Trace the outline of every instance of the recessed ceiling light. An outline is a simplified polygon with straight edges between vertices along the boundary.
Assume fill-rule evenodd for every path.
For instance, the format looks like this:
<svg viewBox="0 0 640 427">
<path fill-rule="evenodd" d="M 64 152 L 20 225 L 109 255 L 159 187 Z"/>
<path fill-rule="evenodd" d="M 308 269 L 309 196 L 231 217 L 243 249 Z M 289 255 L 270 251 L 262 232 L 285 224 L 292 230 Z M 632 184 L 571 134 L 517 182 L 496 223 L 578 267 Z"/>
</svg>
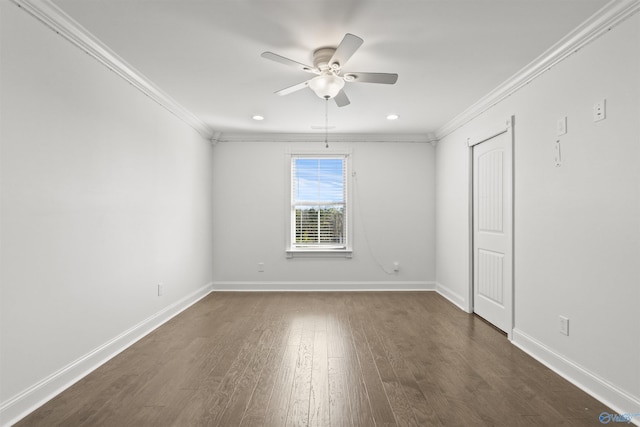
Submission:
<svg viewBox="0 0 640 427">
<path fill-rule="evenodd" d="M 264 120 L 264 117 L 260 115 L 253 115 L 252 118 L 253 120 L 260 121 Z"/>
<path fill-rule="evenodd" d="M 386 117 L 387 120 L 396 120 L 400 117 L 399 116 L 395 114 L 391 114 Z"/>
</svg>

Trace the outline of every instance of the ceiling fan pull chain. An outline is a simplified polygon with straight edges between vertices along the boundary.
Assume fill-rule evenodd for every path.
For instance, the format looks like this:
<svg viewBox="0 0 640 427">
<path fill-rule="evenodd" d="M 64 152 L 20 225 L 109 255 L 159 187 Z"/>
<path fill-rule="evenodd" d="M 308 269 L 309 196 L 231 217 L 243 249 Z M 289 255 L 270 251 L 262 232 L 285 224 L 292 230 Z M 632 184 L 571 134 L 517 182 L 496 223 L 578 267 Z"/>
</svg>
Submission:
<svg viewBox="0 0 640 427">
<path fill-rule="evenodd" d="M 325 99 L 325 144 L 326 148 L 329 148 L 328 141 L 328 104 L 329 98 Z"/>
</svg>

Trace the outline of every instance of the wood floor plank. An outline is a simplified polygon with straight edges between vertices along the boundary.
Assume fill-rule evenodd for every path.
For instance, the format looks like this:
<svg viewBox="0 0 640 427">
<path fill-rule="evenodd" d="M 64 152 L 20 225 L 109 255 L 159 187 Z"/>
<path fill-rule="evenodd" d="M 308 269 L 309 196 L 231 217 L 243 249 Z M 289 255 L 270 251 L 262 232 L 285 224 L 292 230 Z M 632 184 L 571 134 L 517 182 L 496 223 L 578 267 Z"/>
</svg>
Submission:
<svg viewBox="0 0 640 427">
<path fill-rule="evenodd" d="M 285 426 L 289 410 L 289 404 L 291 400 L 295 370 L 298 362 L 300 344 L 302 340 L 303 324 L 299 316 L 294 316 L 291 320 L 289 337 L 275 383 L 267 406 L 265 420 L 265 425 L 274 426 Z"/>
<path fill-rule="evenodd" d="M 269 319 L 254 330 L 247 338 L 245 344 L 239 352 L 236 358 L 222 380 L 221 383 L 215 393 L 211 395 L 206 405 L 208 409 L 208 414 L 204 421 L 208 425 L 229 425 L 228 423 L 233 421 L 234 426 L 239 424 L 243 414 L 244 408 L 237 414 L 237 419 L 232 418 L 226 423 L 221 421 L 229 406 L 233 405 L 240 397 L 236 392 L 239 387 L 244 387 L 246 394 L 254 385 L 249 383 L 252 377 L 252 373 L 250 370 L 245 376 L 245 372 L 253 367 L 254 371 L 258 370 L 260 366 L 253 366 L 256 359 L 259 359 L 262 354 L 267 352 L 270 347 L 274 331 L 278 324 L 278 319 Z M 234 414 L 228 413 L 229 418 Z"/>
<path fill-rule="evenodd" d="M 340 316 L 333 314 L 327 319 L 327 323 L 326 325 L 327 329 L 328 351 L 327 356 L 331 358 L 336 357 L 344 357 L 343 343 L 344 339 L 344 333 L 342 325 L 344 321 L 344 316 Z"/>
<path fill-rule="evenodd" d="M 405 344 L 405 348 L 411 348 L 411 342 L 407 342 L 403 341 L 404 335 L 391 332 L 388 333 L 384 325 L 380 325 L 376 331 L 381 344 L 392 368 L 401 386 L 405 396 L 412 410 L 418 425 L 441 426 L 442 424 L 428 398 L 421 390 L 412 372 L 407 365 L 405 359 L 409 356 L 397 342 Z"/>
<path fill-rule="evenodd" d="M 229 326 L 229 334 L 215 346 L 215 350 L 205 357 L 204 362 L 197 370 L 201 375 L 195 378 L 192 385 L 184 387 L 196 390 L 186 404 L 179 408 L 179 413 L 175 420 L 173 425 L 202 425 L 211 418 L 209 405 L 216 398 L 219 388 L 229 373 L 235 374 L 238 368 L 233 365 L 238 358 L 240 354 L 248 355 L 247 343 L 252 339 L 256 339 L 259 333 L 255 330 L 253 322 L 249 321 L 249 317 L 243 317 Z"/>
<path fill-rule="evenodd" d="M 252 396 L 266 363 L 273 348 L 274 343 L 281 339 L 284 334 L 282 326 L 282 318 L 274 319 L 273 324 L 266 328 L 259 340 L 255 349 L 254 357 L 250 363 L 236 386 L 232 395 L 229 399 L 226 407 L 217 420 L 218 424 L 223 426 L 240 425 L 246 411 L 248 403 Z"/>
<path fill-rule="evenodd" d="M 364 377 L 357 355 L 354 343 L 351 334 L 344 339 L 345 362 L 346 368 L 345 372 L 346 376 L 345 380 L 347 388 L 353 425 L 365 427 L 376 425 L 373 418 L 371 404 L 368 392 L 364 381 Z M 350 331 L 350 325 L 345 325 L 347 326 Z"/>
<path fill-rule="evenodd" d="M 276 386 L 276 382 L 285 352 L 288 348 L 289 337 L 291 330 L 283 321 L 280 326 L 278 338 L 274 341 L 274 345 L 270 350 L 256 385 L 251 393 L 248 403 L 240 423 L 241 426 L 259 426 L 266 425 L 266 413 L 268 405 L 274 389 L 279 390 Z"/>
<path fill-rule="evenodd" d="M 330 422 L 332 427 L 339 427 L 352 426 L 351 415 L 351 409 L 349 405 L 348 391 L 345 383 L 346 379 L 344 358 L 340 357 L 333 357 L 328 359 L 329 402 Z"/>
<path fill-rule="evenodd" d="M 328 390 L 329 384 L 327 353 L 326 320 L 324 323 L 324 330 L 315 330 L 314 335 L 313 357 L 310 395 L 309 404 L 309 426 L 314 427 L 330 427 L 329 396 Z"/>
<path fill-rule="evenodd" d="M 504 335 L 478 317 L 463 312 L 436 293 L 424 292 L 229 293 L 215 292 L 177 316 L 17 423 L 16 427 L 35 426 L 177 426 L 254 426 L 281 427 L 287 425 L 323 427 L 352 426 L 382 427 L 401 426 L 598 426 L 600 412 L 615 412 L 584 393 L 511 344 Z"/>
<path fill-rule="evenodd" d="M 354 318 L 351 321 L 351 329 L 354 346 L 369 398 L 372 412 L 372 416 L 376 425 L 396 425 L 395 417 L 384 388 L 384 385 L 376 366 L 374 358 L 370 350 L 363 330 L 361 321 Z"/>
<path fill-rule="evenodd" d="M 291 395 L 287 417 L 286 426 L 308 426 L 309 420 L 309 413 L 313 356 L 313 350 L 315 334 L 314 325 L 314 318 L 305 315 L 294 375 Z"/>
<path fill-rule="evenodd" d="M 349 405 L 351 408 L 351 418 L 354 426 L 367 427 L 375 424 L 373 417 L 371 405 L 365 383 L 357 361 L 358 360 L 350 356 L 345 359 L 346 365 L 345 375 L 349 401 Z"/>
<path fill-rule="evenodd" d="M 370 322 L 362 322 L 362 327 L 376 366 L 378 371 L 398 426 L 418 426 L 418 423 L 405 395 L 400 381 L 396 375 L 386 353 L 384 346 L 380 340 L 375 328 Z"/>
<path fill-rule="evenodd" d="M 291 399 L 291 395 L 293 384 L 294 374 L 297 362 L 299 346 L 288 345 L 286 348 L 280 368 L 278 373 L 278 377 L 271 395 L 266 411 L 265 424 L 275 426 L 284 426 L 286 422 L 289 410 L 289 403 Z"/>
</svg>

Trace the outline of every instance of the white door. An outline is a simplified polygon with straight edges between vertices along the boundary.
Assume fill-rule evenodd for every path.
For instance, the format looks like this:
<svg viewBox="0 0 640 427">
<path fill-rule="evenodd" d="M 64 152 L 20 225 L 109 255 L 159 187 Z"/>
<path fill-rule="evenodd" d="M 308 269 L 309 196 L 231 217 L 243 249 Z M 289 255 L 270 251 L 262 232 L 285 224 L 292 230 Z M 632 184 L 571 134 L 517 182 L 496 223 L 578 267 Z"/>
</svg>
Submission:
<svg viewBox="0 0 640 427">
<path fill-rule="evenodd" d="M 512 141 L 511 120 L 505 130 L 473 145 L 473 301 L 474 312 L 510 335 L 513 325 L 513 298 L 512 262 L 513 256 L 512 233 Z"/>
</svg>

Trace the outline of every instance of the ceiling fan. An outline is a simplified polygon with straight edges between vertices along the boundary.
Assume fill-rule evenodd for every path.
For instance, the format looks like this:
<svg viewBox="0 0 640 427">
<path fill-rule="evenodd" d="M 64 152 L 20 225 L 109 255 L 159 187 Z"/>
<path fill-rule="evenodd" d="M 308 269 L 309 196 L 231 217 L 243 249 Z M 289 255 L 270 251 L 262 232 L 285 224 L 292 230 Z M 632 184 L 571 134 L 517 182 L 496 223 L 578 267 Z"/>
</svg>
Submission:
<svg viewBox="0 0 640 427">
<path fill-rule="evenodd" d="M 363 43 L 363 39 L 347 32 L 337 48 L 325 47 L 317 49 L 313 52 L 313 66 L 303 64 L 271 52 L 263 52 L 261 57 L 294 67 L 305 72 L 318 75 L 310 80 L 274 92 L 281 96 L 289 94 L 307 87 L 311 88 L 317 96 L 325 100 L 334 99 L 338 106 L 342 107 L 351 104 L 343 89 L 345 82 L 364 83 L 395 84 L 398 78 L 398 74 L 382 73 L 348 72 L 343 72 L 342 67 Z"/>
</svg>

